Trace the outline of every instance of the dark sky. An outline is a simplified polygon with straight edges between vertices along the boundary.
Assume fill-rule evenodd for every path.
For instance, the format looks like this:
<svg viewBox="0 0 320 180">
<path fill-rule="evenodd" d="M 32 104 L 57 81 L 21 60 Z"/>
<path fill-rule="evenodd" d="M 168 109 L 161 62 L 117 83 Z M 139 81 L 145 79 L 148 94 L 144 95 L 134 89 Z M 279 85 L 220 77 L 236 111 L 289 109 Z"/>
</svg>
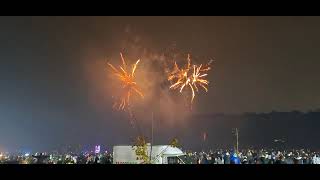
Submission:
<svg viewBox="0 0 320 180">
<path fill-rule="evenodd" d="M 208 93 L 199 95 L 195 103 L 195 114 L 204 114 L 221 112 L 228 113 L 284 111 L 298 110 L 305 111 L 320 107 L 319 85 L 320 67 L 320 17 L 0 17 L 0 80 L 0 148 L 51 149 L 67 144 L 76 144 L 89 145 L 100 143 L 110 146 L 120 143 L 128 143 L 128 137 L 132 135 L 128 121 L 122 113 L 111 110 L 112 103 L 107 95 L 103 95 L 104 88 L 98 85 L 104 83 L 106 71 L 103 67 L 108 58 L 119 58 L 118 53 L 126 48 L 123 42 L 129 38 L 139 38 L 140 45 L 159 52 L 174 43 L 181 51 L 204 57 L 211 57 L 215 59 L 214 68 L 209 74 L 210 86 Z"/>
</svg>

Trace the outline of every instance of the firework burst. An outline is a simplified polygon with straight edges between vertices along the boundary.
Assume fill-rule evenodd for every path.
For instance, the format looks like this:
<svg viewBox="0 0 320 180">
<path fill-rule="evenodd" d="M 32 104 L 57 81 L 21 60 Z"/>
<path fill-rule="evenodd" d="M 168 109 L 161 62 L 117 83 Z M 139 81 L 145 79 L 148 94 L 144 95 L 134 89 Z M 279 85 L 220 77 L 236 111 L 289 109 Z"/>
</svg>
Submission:
<svg viewBox="0 0 320 180">
<path fill-rule="evenodd" d="M 212 60 L 206 65 L 203 66 L 201 63 L 198 67 L 198 65 L 192 65 L 191 63 L 190 54 L 188 54 L 187 61 L 187 63 L 184 68 L 179 68 L 179 67 L 176 62 L 175 62 L 173 71 L 169 73 L 168 80 L 169 81 L 174 83 L 169 88 L 174 90 L 178 88 L 180 93 L 182 93 L 186 86 L 190 89 L 192 94 L 191 103 L 193 102 L 195 96 L 195 92 L 199 92 L 198 86 L 202 87 L 206 92 L 208 91 L 208 87 L 209 81 L 205 79 L 204 78 L 209 74 L 205 73 L 211 69 L 209 65 L 211 64 Z"/>
<path fill-rule="evenodd" d="M 113 75 L 116 76 L 121 83 L 121 88 L 123 92 L 123 93 L 120 97 L 119 101 L 116 101 L 113 106 L 115 108 L 119 110 L 124 110 L 129 107 L 130 103 L 130 98 L 133 94 L 137 94 L 138 95 L 142 98 L 144 97 L 143 93 L 138 89 L 140 89 L 137 84 L 135 80 L 135 72 L 137 67 L 140 60 L 137 60 L 135 64 L 132 65 L 131 71 L 128 71 L 127 65 L 125 60 L 123 57 L 122 53 L 120 53 L 122 64 L 122 66 L 119 66 L 119 69 L 116 69 L 112 64 L 108 63 L 113 72 Z"/>
</svg>

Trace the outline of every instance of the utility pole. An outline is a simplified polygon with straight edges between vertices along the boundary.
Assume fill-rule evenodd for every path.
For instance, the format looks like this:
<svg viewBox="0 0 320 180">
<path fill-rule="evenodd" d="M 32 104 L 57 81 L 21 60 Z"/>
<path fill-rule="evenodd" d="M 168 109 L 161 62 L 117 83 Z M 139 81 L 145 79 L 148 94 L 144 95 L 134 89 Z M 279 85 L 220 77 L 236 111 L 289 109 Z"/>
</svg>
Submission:
<svg viewBox="0 0 320 180">
<path fill-rule="evenodd" d="M 239 136 L 238 135 L 239 131 L 238 133 L 238 128 L 236 128 L 236 133 L 235 131 L 236 135 L 236 150 L 238 154 L 239 152 L 239 148 L 238 150 L 239 144 L 238 138 Z"/>
<path fill-rule="evenodd" d="M 239 153 L 239 133 L 238 128 L 236 128 L 232 130 L 232 132 L 235 136 L 236 140 L 235 148 L 234 146 L 236 152 Z"/>
<path fill-rule="evenodd" d="M 152 120 L 151 125 L 151 140 L 150 155 L 150 163 L 152 159 L 152 153 L 153 139 L 153 126 L 154 118 L 154 114 L 152 111 L 152 118 L 151 122 Z"/>
</svg>

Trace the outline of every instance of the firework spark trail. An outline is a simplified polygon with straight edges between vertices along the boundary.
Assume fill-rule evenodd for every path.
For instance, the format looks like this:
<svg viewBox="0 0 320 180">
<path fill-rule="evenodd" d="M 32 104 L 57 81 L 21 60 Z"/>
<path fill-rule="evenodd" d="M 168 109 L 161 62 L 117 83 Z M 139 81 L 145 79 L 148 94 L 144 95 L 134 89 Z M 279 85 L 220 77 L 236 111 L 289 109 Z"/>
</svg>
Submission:
<svg viewBox="0 0 320 180">
<path fill-rule="evenodd" d="M 192 93 L 191 103 L 191 105 L 193 101 L 195 96 L 195 91 L 199 92 L 198 86 L 197 85 L 201 86 L 206 92 L 208 92 L 208 88 L 207 87 L 209 83 L 209 81 L 205 79 L 204 78 L 209 74 L 205 73 L 211 69 L 210 65 L 212 61 L 212 60 L 207 64 L 204 67 L 201 63 L 198 67 L 198 65 L 191 65 L 190 53 L 189 55 L 188 53 L 187 62 L 187 66 L 186 64 L 184 68 L 179 68 L 179 67 L 175 61 L 173 72 L 169 73 L 167 80 L 171 82 L 175 81 L 174 82 L 169 88 L 170 89 L 175 89 L 173 90 L 180 88 L 179 92 L 182 93 L 185 88 L 185 87 L 189 87 Z"/>
<path fill-rule="evenodd" d="M 124 91 L 122 95 L 120 96 L 120 100 L 115 102 L 113 106 L 113 108 L 117 108 L 119 110 L 124 110 L 129 107 L 130 103 L 130 98 L 134 92 L 137 94 L 142 98 L 144 98 L 143 94 L 139 89 L 135 80 L 135 72 L 137 67 L 140 60 L 135 61 L 137 62 L 132 66 L 131 72 L 127 72 L 127 65 L 123 56 L 121 52 L 120 54 L 122 63 L 122 66 L 119 66 L 119 69 L 116 69 L 112 64 L 108 63 L 108 64 L 112 70 L 114 75 L 119 78 L 118 79 L 122 84 L 122 90 Z"/>
</svg>

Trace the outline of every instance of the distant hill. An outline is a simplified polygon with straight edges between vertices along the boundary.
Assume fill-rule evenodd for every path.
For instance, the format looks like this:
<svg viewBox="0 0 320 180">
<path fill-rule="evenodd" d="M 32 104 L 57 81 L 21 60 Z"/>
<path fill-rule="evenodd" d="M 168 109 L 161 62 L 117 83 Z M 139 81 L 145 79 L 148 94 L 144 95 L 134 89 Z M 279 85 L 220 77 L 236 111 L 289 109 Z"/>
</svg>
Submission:
<svg viewBox="0 0 320 180">
<path fill-rule="evenodd" d="M 185 132 L 180 136 L 185 145 L 189 148 L 195 148 L 199 149 L 203 147 L 224 148 L 231 148 L 234 143 L 234 137 L 232 134 L 232 128 L 238 127 L 239 131 L 239 135 L 240 147 L 272 147 L 295 148 L 303 148 L 320 149 L 320 112 L 318 111 L 309 112 L 305 113 L 297 111 L 287 112 L 273 112 L 267 113 L 246 113 L 237 115 L 217 114 L 194 115 L 184 128 L 188 133 Z M 201 132 L 207 132 L 208 134 L 207 142 L 201 142 Z M 277 142 L 273 141 L 276 139 L 280 139 L 285 141 L 285 143 Z"/>
</svg>

